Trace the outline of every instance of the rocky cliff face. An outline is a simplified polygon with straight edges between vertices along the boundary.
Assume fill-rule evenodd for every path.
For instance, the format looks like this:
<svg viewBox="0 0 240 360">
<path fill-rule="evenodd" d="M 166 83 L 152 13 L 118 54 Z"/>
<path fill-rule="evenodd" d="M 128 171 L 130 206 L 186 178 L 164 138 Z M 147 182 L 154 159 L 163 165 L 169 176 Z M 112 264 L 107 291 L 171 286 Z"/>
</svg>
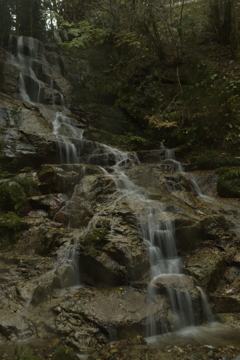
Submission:
<svg viewBox="0 0 240 360">
<path fill-rule="evenodd" d="M 8 359 L 20 358 L 26 346 L 30 355 L 36 355 L 46 359 L 75 358 L 68 346 L 80 354 L 91 354 L 88 359 L 139 358 L 143 355 L 155 359 L 186 355 L 194 357 L 195 350 L 189 348 L 167 347 L 166 339 L 162 338 L 155 349 L 146 345 L 143 337 L 175 331 L 184 326 L 200 325 L 217 317 L 226 322 L 226 326 L 215 325 L 216 338 L 211 339 L 217 355 L 222 353 L 220 338 L 225 344 L 235 346 L 232 357 L 238 353 L 240 300 L 239 283 L 240 268 L 239 245 L 239 201 L 232 199 L 222 199 L 217 196 L 217 176 L 209 173 L 194 175 L 184 173 L 179 163 L 163 149 L 140 153 L 140 161 L 135 153 L 127 153 L 92 140 L 89 134 L 95 131 L 95 135 L 104 130 L 119 136 L 130 126 L 125 116 L 119 109 L 97 103 L 88 104 L 84 109 L 79 102 L 85 96 L 74 93 L 77 88 L 90 94 L 93 81 L 88 60 L 82 60 L 73 74 L 71 59 L 57 52 L 56 47 L 42 45 L 38 40 L 12 37 L 1 50 L 0 141 L 1 184 L 0 225 L 1 230 L 0 247 L 1 290 L 0 297 L 0 353 Z M 186 338 L 185 344 L 206 344 L 206 336 L 203 340 Z M 214 357 L 202 348 L 202 356 Z M 115 346 L 108 343 L 112 341 L 123 340 Z M 162 346 L 168 352 L 163 355 Z M 198 184 L 205 190 L 203 195 Z M 210 300 L 209 308 L 205 296 Z M 179 344 L 175 337 L 174 344 Z"/>
</svg>

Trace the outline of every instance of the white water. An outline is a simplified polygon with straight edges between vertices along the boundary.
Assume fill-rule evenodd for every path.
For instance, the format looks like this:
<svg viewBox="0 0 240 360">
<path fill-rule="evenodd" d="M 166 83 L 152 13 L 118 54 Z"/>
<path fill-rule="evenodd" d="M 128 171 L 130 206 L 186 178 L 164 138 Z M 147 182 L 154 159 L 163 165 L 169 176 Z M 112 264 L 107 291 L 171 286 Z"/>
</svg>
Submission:
<svg viewBox="0 0 240 360">
<path fill-rule="evenodd" d="M 204 292 L 201 287 L 198 286 L 197 288 L 199 289 L 201 296 L 202 304 L 202 308 L 205 321 L 209 323 L 213 321 L 213 317 L 212 312 L 208 303 L 207 298 Z"/>
<path fill-rule="evenodd" d="M 58 141 L 58 145 L 59 161 L 61 163 L 65 163 L 69 164 L 74 163 L 79 163 L 79 158 L 77 149 L 75 145 L 71 140 L 74 139 L 81 141 L 83 137 L 84 129 L 79 129 L 73 126 L 71 122 L 71 119 L 62 112 L 56 112 L 55 119 L 53 123 L 53 133 L 56 137 Z M 64 129 L 68 136 L 61 134 L 61 131 L 64 132 Z"/>
<path fill-rule="evenodd" d="M 32 103 L 39 103 L 41 98 L 41 94 L 43 83 L 38 79 L 37 74 L 38 69 L 36 65 L 43 57 L 43 48 L 41 43 L 36 39 L 30 38 L 26 38 L 20 35 L 17 39 L 15 62 L 20 69 L 19 85 L 19 89 L 22 99 L 27 102 Z M 10 35 L 9 43 L 9 47 L 11 50 L 14 38 L 14 37 Z M 33 69 L 35 64 L 35 70 Z"/>
</svg>

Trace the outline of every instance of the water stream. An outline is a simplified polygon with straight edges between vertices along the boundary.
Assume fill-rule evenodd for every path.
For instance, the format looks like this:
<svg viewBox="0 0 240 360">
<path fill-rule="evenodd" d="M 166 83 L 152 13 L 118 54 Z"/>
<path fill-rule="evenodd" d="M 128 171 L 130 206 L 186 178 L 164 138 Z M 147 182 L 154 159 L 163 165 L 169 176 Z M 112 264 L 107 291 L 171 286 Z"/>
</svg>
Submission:
<svg viewBox="0 0 240 360">
<path fill-rule="evenodd" d="M 63 164 L 73 164 L 79 162 L 79 154 L 75 142 L 81 141 L 83 137 L 83 130 L 76 127 L 77 122 L 68 116 L 69 112 L 64 105 L 64 98 L 59 90 L 54 89 L 53 85 L 54 83 L 51 69 L 44 56 L 44 46 L 39 40 L 32 38 L 21 36 L 9 36 L 8 50 L 14 55 L 13 63 L 19 67 L 20 71 L 18 87 L 21 98 L 24 101 L 34 105 L 44 104 L 44 92 L 50 93 L 48 101 L 44 105 L 52 110 L 55 115 L 52 122 L 52 133 L 56 139 L 58 153 L 56 161 Z M 80 281 L 78 259 L 76 252 L 76 242 L 71 242 L 64 245 L 59 251 L 57 262 L 56 269 L 60 267 L 65 263 L 69 279 L 68 286 L 80 285 Z M 59 103 L 57 107 L 56 102 Z"/>
</svg>

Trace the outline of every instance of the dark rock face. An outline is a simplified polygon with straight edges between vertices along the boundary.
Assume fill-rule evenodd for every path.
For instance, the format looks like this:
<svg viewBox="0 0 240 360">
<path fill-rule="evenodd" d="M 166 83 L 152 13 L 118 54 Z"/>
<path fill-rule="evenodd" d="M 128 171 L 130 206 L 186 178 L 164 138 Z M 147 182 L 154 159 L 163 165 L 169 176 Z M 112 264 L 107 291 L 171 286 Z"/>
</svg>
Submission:
<svg viewBox="0 0 240 360">
<path fill-rule="evenodd" d="M 90 98 L 93 86 L 91 69 L 97 65 L 83 57 L 77 66 L 79 71 L 76 75 L 71 60 L 58 53 L 52 46 L 47 46 L 39 61 L 33 60 L 33 68 L 37 67 L 42 88 L 40 101 L 22 101 L 18 88 L 20 69 L 12 62 L 17 42 L 15 37 L 12 53 L 2 51 L 0 67 L 1 84 L 0 105 L 0 164 L 1 168 L 0 191 L 1 198 L 0 211 L 1 249 L 0 264 L 1 291 L 0 296 L 0 342 L 6 344 L 10 341 L 33 338 L 35 348 L 45 348 L 44 359 L 76 358 L 68 346 L 82 354 L 102 349 L 110 340 L 135 339 L 141 348 L 136 358 L 140 358 L 147 347 L 142 337 L 153 323 L 158 334 L 178 329 L 170 297 L 188 298 L 199 318 L 198 324 L 204 319 L 204 313 L 201 287 L 210 299 L 214 314 L 225 317 L 240 313 L 239 284 L 239 202 L 209 197 L 217 195 L 221 181 L 215 175 L 197 176 L 179 172 L 179 163 L 164 159 L 164 150 L 139 151 L 140 164 L 135 153 L 127 154 L 97 142 L 97 127 L 121 137 L 128 129 L 126 115 L 116 108 L 101 104 L 85 104 L 85 108 L 72 106 L 72 113 L 63 106 L 62 101 L 71 105 L 72 97 L 76 100 Z M 149 247 L 139 224 L 145 225 L 149 219 L 154 218 L 154 223 L 172 224 L 172 235 L 176 239 L 177 251 L 182 258 L 179 273 L 162 274 L 154 278 L 149 255 L 155 244 Z M 69 149 L 75 154 L 75 162 L 60 163 L 62 149 L 67 153 Z M 29 42 L 23 38 L 23 53 L 29 53 Z M 74 90 L 87 89 L 85 95 L 74 94 Z M 200 194 L 196 185 L 200 186 L 206 195 Z M 86 130 L 89 126 L 95 126 L 94 131 Z M 38 50 L 42 47 L 41 43 L 35 42 Z M 130 195 L 131 191 L 137 196 L 133 199 Z M 149 227 L 148 232 L 157 231 Z M 56 121 L 59 113 L 60 122 Z M 116 173 L 116 163 L 119 167 Z"/>
</svg>

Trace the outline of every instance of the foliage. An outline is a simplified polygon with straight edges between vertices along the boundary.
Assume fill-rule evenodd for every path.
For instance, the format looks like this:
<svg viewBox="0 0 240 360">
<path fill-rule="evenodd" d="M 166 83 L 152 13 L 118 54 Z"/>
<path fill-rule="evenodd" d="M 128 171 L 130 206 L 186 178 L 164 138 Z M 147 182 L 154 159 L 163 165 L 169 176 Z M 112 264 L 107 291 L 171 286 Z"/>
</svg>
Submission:
<svg viewBox="0 0 240 360">
<path fill-rule="evenodd" d="M 138 135 L 136 135 L 130 132 L 129 132 L 125 134 L 123 141 L 127 146 L 127 148 L 131 150 L 135 150 L 151 148 L 152 146 L 152 141 L 149 140 Z"/>
<path fill-rule="evenodd" d="M 106 28 L 98 27 L 86 20 L 74 23 L 70 22 L 56 12 L 54 11 L 45 11 L 44 14 L 46 21 L 56 21 L 57 25 L 54 31 L 61 38 L 62 46 L 67 49 L 70 48 L 81 49 L 85 49 L 103 44 L 106 38 L 109 34 L 109 30 Z"/>
</svg>

